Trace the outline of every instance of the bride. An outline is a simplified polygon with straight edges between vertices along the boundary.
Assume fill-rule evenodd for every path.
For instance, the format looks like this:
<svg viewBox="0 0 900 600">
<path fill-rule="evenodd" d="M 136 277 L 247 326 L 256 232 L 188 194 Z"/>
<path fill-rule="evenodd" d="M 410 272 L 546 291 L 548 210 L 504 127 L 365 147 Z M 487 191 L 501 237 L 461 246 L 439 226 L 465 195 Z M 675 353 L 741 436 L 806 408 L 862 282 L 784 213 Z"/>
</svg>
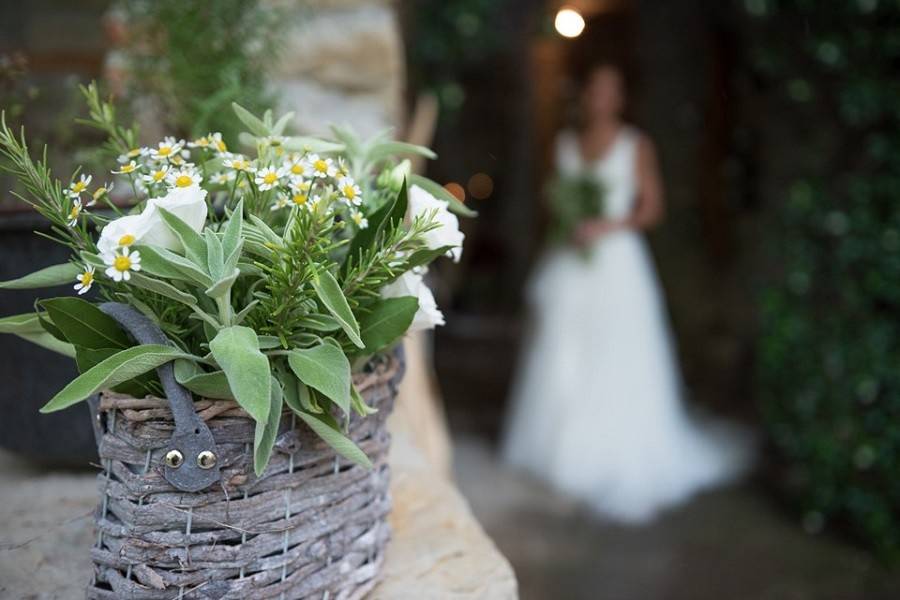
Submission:
<svg viewBox="0 0 900 600">
<path fill-rule="evenodd" d="M 597 511 L 618 521 L 637 523 L 651 519 L 660 510 L 687 499 L 692 493 L 738 476 L 749 463 L 749 446 L 742 434 L 723 424 L 702 423 L 687 414 L 681 398 L 682 385 L 670 339 L 663 299 L 642 230 L 655 226 L 663 217 L 663 194 L 653 144 L 644 134 L 621 121 L 624 95 L 621 73 L 607 65 L 593 69 L 581 97 L 586 125 L 581 132 L 564 132 L 557 138 L 556 167 L 562 174 L 595 176 L 605 190 L 602 216 L 577 225 L 572 247 L 551 250 L 542 261 L 528 289 L 534 315 L 534 332 L 522 358 L 513 390 L 512 408 L 502 449 L 507 462 L 527 469 L 563 490 L 589 503 Z M 590 248 L 587 255 L 578 246 Z"/>
</svg>

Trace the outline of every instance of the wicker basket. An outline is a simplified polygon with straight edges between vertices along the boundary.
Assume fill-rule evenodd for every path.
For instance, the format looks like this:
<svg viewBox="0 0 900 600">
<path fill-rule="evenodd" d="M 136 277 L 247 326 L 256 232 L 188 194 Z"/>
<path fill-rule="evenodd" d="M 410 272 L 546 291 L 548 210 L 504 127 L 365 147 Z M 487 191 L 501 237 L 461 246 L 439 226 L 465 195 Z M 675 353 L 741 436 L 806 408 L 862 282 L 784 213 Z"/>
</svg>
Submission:
<svg viewBox="0 0 900 600">
<path fill-rule="evenodd" d="M 102 394 L 97 411 L 99 450 L 103 470 L 97 478 L 101 501 L 95 516 L 97 538 L 92 553 L 95 571 L 87 592 L 87 598 L 118 599 L 346 599 L 363 597 L 377 582 L 390 532 L 386 520 L 390 509 L 388 451 L 390 441 L 385 422 L 391 410 L 402 371 L 402 356 L 389 356 L 370 364 L 367 372 L 354 377 L 363 398 L 379 412 L 364 419 L 351 418 L 349 435 L 371 459 L 375 467 L 371 471 L 340 458 L 291 413 L 284 413 L 271 462 L 259 479 L 252 473 L 253 420 L 232 401 L 206 400 L 195 402 L 195 409 L 210 429 L 220 452 L 221 482 L 197 493 L 178 492 L 162 475 L 163 453 L 175 427 L 167 400 L 155 398 L 139 399 L 110 393 Z"/>
</svg>

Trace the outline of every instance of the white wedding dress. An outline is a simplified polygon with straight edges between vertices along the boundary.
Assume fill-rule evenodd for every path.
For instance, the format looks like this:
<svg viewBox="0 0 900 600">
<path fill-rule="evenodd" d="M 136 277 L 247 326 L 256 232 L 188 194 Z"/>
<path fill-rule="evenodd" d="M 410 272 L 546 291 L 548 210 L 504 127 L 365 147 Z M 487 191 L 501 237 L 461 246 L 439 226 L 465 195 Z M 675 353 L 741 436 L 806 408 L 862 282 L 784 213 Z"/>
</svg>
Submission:
<svg viewBox="0 0 900 600">
<path fill-rule="evenodd" d="M 513 390 L 512 407 L 502 447 L 506 461 L 525 468 L 615 520 L 634 523 L 647 521 L 662 509 L 687 499 L 692 493 L 738 476 L 749 463 L 749 443 L 743 433 L 726 425 L 700 421 L 686 413 L 681 397 L 682 385 L 670 339 L 664 303 L 648 249 L 640 233 L 624 229 L 598 239 L 587 256 L 573 248 L 554 249 L 543 258 L 529 286 L 528 295 L 533 313 L 533 330 L 522 356 Z M 557 144 L 557 169 L 568 174 L 580 171 L 594 174 L 605 185 L 604 210 L 607 217 L 621 220 L 632 212 L 637 189 L 636 173 L 637 131 L 625 126 L 604 158 L 585 165 L 574 133 L 562 133 Z"/>
</svg>

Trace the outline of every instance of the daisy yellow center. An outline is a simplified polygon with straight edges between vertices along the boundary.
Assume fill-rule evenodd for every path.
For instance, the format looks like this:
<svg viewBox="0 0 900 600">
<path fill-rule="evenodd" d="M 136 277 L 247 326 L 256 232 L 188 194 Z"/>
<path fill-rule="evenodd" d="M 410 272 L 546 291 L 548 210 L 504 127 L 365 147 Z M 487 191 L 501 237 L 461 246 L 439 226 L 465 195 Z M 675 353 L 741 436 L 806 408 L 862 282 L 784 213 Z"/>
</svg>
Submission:
<svg viewBox="0 0 900 600">
<path fill-rule="evenodd" d="M 358 225 L 362 222 L 363 217 L 361 213 L 355 213 L 352 217 L 355 223 Z"/>
<path fill-rule="evenodd" d="M 99 187 L 93 194 L 93 199 L 95 200 L 99 198 L 108 192 L 108 189 L 105 187 Z"/>
<path fill-rule="evenodd" d="M 232 167 L 237 170 L 242 170 L 246 168 L 247 167 L 247 163 L 243 160 L 236 160 L 232 162 Z"/>
<path fill-rule="evenodd" d="M 121 170 L 122 173 L 129 173 L 133 172 L 136 168 L 136 165 L 130 164 L 123 166 Z"/>
<path fill-rule="evenodd" d="M 113 266 L 117 271 L 122 272 L 128 271 L 132 267 L 132 262 L 129 257 L 124 255 L 120 255 L 114 259 Z"/>
<path fill-rule="evenodd" d="M 135 158 L 140 155 L 141 151 L 140 148 L 136 148 L 131 150 L 126 155 L 130 158 Z"/>
<path fill-rule="evenodd" d="M 79 216 L 81 209 L 80 205 L 75 204 L 72 208 L 70 212 L 70 218 L 76 218 Z"/>
<path fill-rule="evenodd" d="M 171 146 L 160 146 L 157 153 L 161 156 L 167 156 L 171 154 L 172 150 Z"/>
<path fill-rule="evenodd" d="M 135 236 L 131 234 L 125 234 L 119 238 L 118 243 L 119 246 L 126 247 L 132 245 L 136 240 Z"/>
<path fill-rule="evenodd" d="M 314 168 L 319 172 L 323 173 L 327 172 L 328 168 L 328 163 L 324 160 L 320 159 L 314 162 Z"/>
<path fill-rule="evenodd" d="M 174 184 L 178 187 L 188 187 L 193 183 L 193 179 L 188 175 L 181 174 L 177 177 Z"/>
<path fill-rule="evenodd" d="M 266 184 L 272 184 L 276 182 L 278 178 L 276 174 L 271 172 L 269 172 L 264 175 L 263 179 Z"/>
<path fill-rule="evenodd" d="M 304 173 L 304 169 L 302 165 L 298 163 L 296 163 L 292 165 L 291 169 L 291 173 L 295 175 L 301 175 Z"/>
<path fill-rule="evenodd" d="M 302 205 L 306 203 L 308 198 L 307 194 L 297 193 L 292 196 L 292 200 L 294 204 L 298 205 Z"/>
<path fill-rule="evenodd" d="M 76 193 L 80 193 L 84 191 L 86 189 L 87 185 L 84 181 L 80 181 L 76 183 L 72 186 L 72 191 Z"/>
<path fill-rule="evenodd" d="M 209 140 L 207 138 L 203 137 L 198 139 L 193 143 L 198 146 L 203 147 L 207 146 L 209 144 Z"/>
<path fill-rule="evenodd" d="M 83 286 L 89 286 L 92 282 L 94 277 L 93 273 L 89 272 L 85 272 L 81 274 L 79 280 Z"/>
<path fill-rule="evenodd" d="M 165 171 L 160 170 L 153 172 L 153 178 L 154 182 L 158 182 L 162 180 L 165 176 L 166 175 Z"/>
<path fill-rule="evenodd" d="M 223 152 L 227 151 L 227 146 L 224 141 L 220 140 L 215 141 L 216 148 L 218 151 Z"/>
<path fill-rule="evenodd" d="M 343 192 L 345 197 L 351 200 L 355 199 L 356 195 L 356 192 L 353 186 L 344 186 Z"/>
</svg>

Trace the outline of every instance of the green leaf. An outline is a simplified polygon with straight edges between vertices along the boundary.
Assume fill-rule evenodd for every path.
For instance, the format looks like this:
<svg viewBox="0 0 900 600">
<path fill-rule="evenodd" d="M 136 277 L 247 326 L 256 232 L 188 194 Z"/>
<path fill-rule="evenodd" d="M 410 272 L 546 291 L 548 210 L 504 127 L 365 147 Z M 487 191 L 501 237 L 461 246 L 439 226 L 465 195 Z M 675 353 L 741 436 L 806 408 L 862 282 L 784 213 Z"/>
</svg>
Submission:
<svg viewBox="0 0 900 600">
<path fill-rule="evenodd" d="M 225 373 L 229 386 L 239 405 L 251 415 L 257 423 L 266 423 L 269 414 L 270 396 L 270 367 L 267 357 L 259 350 L 259 341 L 254 330 L 241 326 L 233 326 L 221 329 L 209 345 L 213 357 Z"/>
<path fill-rule="evenodd" d="M 287 151 L 296 152 L 308 152 L 325 154 L 338 153 L 344 152 L 347 147 L 343 144 L 337 143 L 317 138 L 312 137 L 292 136 L 287 138 L 283 145 Z"/>
<path fill-rule="evenodd" d="M 423 248 L 412 253 L 407 260 L 410 267 L 416 267 L 426 265 L 445 255 L 457 246 L 452 245 L 448 245 L 435 249 Z"/>
<path fill-rule="evenodd" d="M 270 131 L 261 120 L 246 109 L 235 102 L 232 102 L 232 108 L 238 118 L 248 129 L 253 135 L 264 137 L 270 135 Z"/>
<path fill-rule="evenodd" d="M 194 358 L 170 346 L 156 345 L 139 345 L 121 351 L 98 364 L 72 381 L 51 399 L 39 412 L 46 413 L 61 410 L 85 399 L 100 390 L 113 387 L 177 358 Z"/>
<path fill-rule="evenodd" d="M 191 261 L 179 255 L 164 248 L 155 246 L 138 246 L 141 258 L 141 269 L 151 275 L 168 279 L 182 280 L 206 288 L 211 286 L 213 282 L 210 276 Z"/>
<path fill-rule="evenodd" d="M 139 272 L 133 272 L 129 283 L 134 286 L 143 289 L 154 292 L 165 297 L 182 303 L 188 306 L 197 306 L 197 298 L 191 294 L 180 290 L 167 282 L 144 275 Z"/>
<path fill-rule="evenodd" d="M 294 117 L 295 113 L 293 112 L 289 112 L 280 117 L 279 119 L 272 128 L 272 134 L 278 136 L 282 135 L 284 130 L 289 122 Z"/>
<path fill-rule="evenodd" d="M 238 249 L 242 241 L 243 221 L 243 199 L 241 199 L 234 208 L 223 233 L 222 240 L 223 253 L 226 258 L 226 263 L 231 261 L 232 254 Z"/>
<path fill-rule="evenodd" d="M 327 269 L 317 273 L 312 285 L 321 301 L 331 314 L 338 322 L 353 344 L 361 348 L 365 347 L 359 335 L 359 326 L 341 289 L 333 275 Z"/>
<path fill-rule="evenodd" d="M 327 332 L 336 331 L 342 327 L 338 320 L 328 315 L 311 313 L 298 318 L 298 326 L 301 328 L 310 329 L 316 331 Z"/>
<path fill-rule="evenodd" d="M 223 296 L 230 291 L 237 278 L 241 273 L 240 269 L 234 268 L 232 273 L 228 276 L 220 279 L 205 291 L 206 295 L 212 298 L 218 298 Z"/>
<path fill-rule="evenodd" d="M 320 392 L 331 400 L 345 412 L 349 411 L 350 405 L 351 371 L 349 362 L 343 351 L 329 343 L 323 343 L 308 349 L 302 349 L 292 350 L 288 356 L 288 362 L 295 375 L 304 383 Z"/>
<path fill-rule="evenodd" d="M 181 242 L 185 249 L 185 253 L 188 259 L 195 263 L 200 269 L 207 269 L 206 254 L 206 244 L 200 234 L 176 215 L 161 207 L 158 209 L 167 225 Z"/>
<path fill-rule="evenodd" d="M 101 311 L 96 305 L 79 298 L 70 297 L 43 300 L 39 303 L 46 311 L 53 323 L 65 337 L 67 341 L 75 345 L 93 349 L 106 348 L 126 348 L 133 345 L 125 333 L 114 319 Z"/>
<path fill-rule="evenodd" d="M 331 424 L 328 423 L 325 415 L 313 415 L 303 411 L 295 411 L 296 414 L 321 438 L 339 454 L 352 461 L 371 470 L 372 463 L 362 450 L 353 442 Z"/>
<path fill-rule="evenodd" d="M 0 319 L 0 333 L 12 334 L 32 343 L 66 356 L 75 357 L 75 349 L 71 344 L 60 340 L 46 331 L 41 321 L 41 315 L 37 312 L 7 317 Z"/>
<path fill-rule="evenodd" d="M 420 187 L 435 197 L 448 203 L 450 211 L 465 217 L 475 217 L 479 214 L 465 206 L 460 200 L 441 185 L 429 179 L 413 173 L 410 177 L 410 183 Z"/>
<path fill-rule="evenodd" d="M 14 334 L 19 335 L 23 333 L 38 333 L 45 332 L 40 322 L 40 313 L 33 312 L 0 318 L 0 333 Z"/>
<path fill-rule="evenodd" d="M 418 155 L 434 160 L 438 156 L 430 149 L 424 146 L 417 145 L 399 141 L 386 141 L 374 145 L 366 154 L 366 161 L 370 163 L 374 163 L 388 158 L 409 155 Z"/>
<path fill-rule="evenodd" d="M 379 409 L 369 406 L 354 385 L 351 389 L 351 405 L 354 411 L 359 415 L 363 417 L 377 413 Z"/>
<path fill-rule="evenodd" d="M 387 346 L 405 334 L 409 328 L 418 309 L 419 303 L 416 297 L 409 296 L 381 299 L 361 321 L 360 326 L 360 333 L 365 346 L 365 352 L 371 354 Z"/>
<path fill-rule="evenodd" d="M 48 287 L 70 283 L 74 283 L 77 276 L 83 271 L 82 267 L 74 263 L 65 263 L 44 268 L 30 274 L 17 279 L 0 282 L 0 289 L 30 289 Z"/>
<path fill-rule="evenodd" d="M 195 363 L 185 360 L 176 360 L 174 368 L 176 381 L 199 397 L 215 399 L 235 400 L 224 371 L 203 372 Z"/>
<path fill-rule="evenodd" d="M 224 263 L 225 258 L 222 243 L 217 234 L 208 228 L 204 235 L 207 254 L 208 272 L 214 281 L 221 279 L 223 275 Z"/>
<path fill-rule="evenodd" d="M 279 428 L 281 419 L 283 403 L 283 395 L 281 387 L 276 377 L 270 376 L 270 404 L 268 420 L 264 423 L 256 422 L 254 445 L 254 470 L 257 476 L 261 476 L 270 459 Z"/>
<path fill-rule="evenodd" d="M 84 373 L 103 361 L 118 353 L 121 350 L 112 348 L 95 349 L 91 349 L 80 347 L 75 347 L 75 354 L 76 364 L 80 373 Z M 115 386 L 115 391 L 122 393 L 127 393 L 136 397 L 141 397 L 153 393 L 152 384 L 156 379 L 152 371 L 151 371 Z"/>
</svg>

